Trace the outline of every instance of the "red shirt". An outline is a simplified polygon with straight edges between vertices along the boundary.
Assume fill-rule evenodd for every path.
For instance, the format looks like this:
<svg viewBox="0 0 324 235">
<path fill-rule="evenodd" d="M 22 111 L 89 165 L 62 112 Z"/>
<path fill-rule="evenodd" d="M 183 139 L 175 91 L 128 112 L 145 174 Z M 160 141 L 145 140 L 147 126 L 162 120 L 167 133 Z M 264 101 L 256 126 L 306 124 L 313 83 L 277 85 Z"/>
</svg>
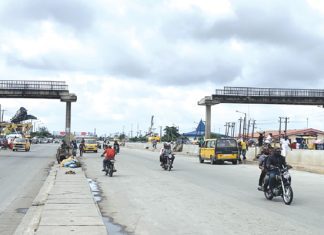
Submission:
<svg viewBox="0 0 324 235">
<path fill-rule="evenodd" d="M 107 148 L 104 152 L 105 159 L 109 160 L 113 160 L 115 156 L 115 150 L 111 148 Z"/>
</svg>

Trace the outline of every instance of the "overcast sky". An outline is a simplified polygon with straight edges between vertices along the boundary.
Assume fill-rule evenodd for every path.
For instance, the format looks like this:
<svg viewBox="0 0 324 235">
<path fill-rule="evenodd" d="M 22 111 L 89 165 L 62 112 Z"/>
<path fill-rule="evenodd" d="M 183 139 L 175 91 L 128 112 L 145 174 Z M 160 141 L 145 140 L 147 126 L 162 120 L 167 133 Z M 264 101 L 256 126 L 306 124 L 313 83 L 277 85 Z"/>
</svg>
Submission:
<svg viewBox="0 0 324 235">
<path fill-rule="evenodd" d="M 320 0 L 274 0 L 270 1 L 248 0 L 231 1 L 226 0 L 115 0 L 1 0 L 0 5 L 0 79 L 27 80 L 62 80 L 68 83 L 70 91 L 78 96 L 78 101 L 72 105 L 72 130 L 77 131 L 96 131 L 100 135 L 125 131 L 128 135 L 132 129 L 134 136 L 139 129 L 144 133 L 150 125 L 151 116 L 154 115 L 154 126 L 159 133 L 160 126 L 179 126 L 181 132 L 193 131 L 200 119 L 205 119 L 205 107 L 196 105 L 198 101 L 205 96 L 213 94 L 215 89 L 227 86 L 241 86 L 287 88 L 324 88 L 324 2 Z M 236 122 L 243 115 L 234 111 L 247 112 L 248 117 L 256 120 L 258 130 L 279 129 L 278 117 L 290 117 L 288 128 L 299 129 L 309 127 L 324 130 L 324 110 L 318 107 L 306 106 L 242 105 L 221 104 L 212 107 L 212 131 L 224 132 L 224 122 Z M 38 125 L 46 125 L 50 131 L 64 130 L 65 122 L 65 104 L 58 101 L 41 100 L 0 99 L 2 106 L 5 110 L 5 119 L 9 120 L 22 105 L 41 120 Z"/>
</svg>

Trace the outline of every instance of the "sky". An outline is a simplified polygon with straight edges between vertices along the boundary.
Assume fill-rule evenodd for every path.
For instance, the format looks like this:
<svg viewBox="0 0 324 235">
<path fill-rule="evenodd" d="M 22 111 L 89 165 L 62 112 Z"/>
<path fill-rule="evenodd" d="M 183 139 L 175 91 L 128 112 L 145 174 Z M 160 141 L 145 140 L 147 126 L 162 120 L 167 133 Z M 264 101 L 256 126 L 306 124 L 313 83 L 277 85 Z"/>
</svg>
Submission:
<svg viewBox="0 0 324 235">
<path fill-rule="evenodd" d="M 248 0 L 233 1 L 229 0 L 68 0 L 1 0 L 0 5 L 0 80 L 40 80 L 65 81 L 69 86 L 69 91 L 76 94 L 78 98 L 77 102 L 72 104 L 72 131 L 96 132 L 99 136 L 123 132 L 133 136 L 147 132 L 154 115 L 154 128 L 157 133 L 166 126 L 178 126 L 181 133 L 194 130 L 201 119 L 205 120 L 205 107 L 196 105 L 199 100 L 226 86 L 247 87 L 322 89 L 324 85 L 324 2 L 320 0 L 274 0 L 270 1 Z M 256 120 L 256 131 L 279 129 L 279 117 L 289 117 L 288 129 L 314 128 L 324 130 L 324 108 L 313 106 L 235 104 L 220 104 L 212 107 L 212 132 L 225 133 L 225 122 L 236 122 L 244 115 L 235 110 L 246 113 L 248 118 Z M 5 120 L 9 120 L 20 107 L 25 107 L 29 113 L 39 118 L 35 126 L 45 126 L 51 131 L 63 131 L 65 127 L 65 104 L 57 100 L 0 99 Z"/>
</svg>

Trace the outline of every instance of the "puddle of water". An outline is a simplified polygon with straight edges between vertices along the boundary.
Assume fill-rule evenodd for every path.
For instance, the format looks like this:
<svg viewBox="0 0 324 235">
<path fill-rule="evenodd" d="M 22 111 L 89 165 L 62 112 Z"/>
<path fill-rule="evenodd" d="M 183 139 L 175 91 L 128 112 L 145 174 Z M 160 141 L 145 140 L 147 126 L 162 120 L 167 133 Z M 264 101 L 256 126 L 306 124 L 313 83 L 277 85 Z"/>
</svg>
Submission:
<svg viewBox="0 0 324 235">
<path fill-rule="evenodd" d="M 26 214 L 28 210 L 28 208 L 17 208 L 16 211 L 17 213 Z"/>
<path fill-rule="evenodd" d="M 111 235 L 130 235 L 130 234 L 124 231 L 124 227 L 114 223 L 111 221 L 113 220 L 108 217 L 102 217 L 104 223 L 108 234 Z M 100 202 L 102 200 L 101 193 L 98 186 L 97 182 L 93 181 L 92 179 L 88 179 L 88 182 L 90 186 L 92 194 L 96 202 Z"/>
<path fill-rule="evenodd" d="M 117 224 L 112 223 L 111 219 L 108 217 L 103 217 L 103 221 L 106 227 L 106 229 L 109 235 L 129 235 L 129 233 L 125 232 L 123 227 Z"/>
<path fill-rule="evenodd" d="M 91 179 L 88 179 L 89 184 L 91 189 L 92 194 L 96 202 L 100 202 L 102 199 L 102 197 L 101 197 L 99 188 L 96 182 Z"/>
</svg>

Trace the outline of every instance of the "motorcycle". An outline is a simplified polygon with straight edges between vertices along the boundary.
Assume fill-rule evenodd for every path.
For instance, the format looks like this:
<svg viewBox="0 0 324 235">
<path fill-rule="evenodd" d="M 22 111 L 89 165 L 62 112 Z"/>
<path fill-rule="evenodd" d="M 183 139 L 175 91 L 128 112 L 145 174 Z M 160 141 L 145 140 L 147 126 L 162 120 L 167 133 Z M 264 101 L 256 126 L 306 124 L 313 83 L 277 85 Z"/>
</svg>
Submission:
<svg viewBox="0 0 324 235">
<path fill-rule="evenodd" d="M 282 168 L 275 167 L 279 171 L 279 175 L 276 175 L 273 191 L 271 193 L 271 191 L 268 185 L 268 187 L 264 189 L 264 194 L 267 200 L 272 200 L 274 196 L 275 197 L 280 196 L 282 197 L 284 202 L 286 205 L 290 205 L 293 199 L 293 191 L 291 185 L 291 177 L 288 170 L 289 168 L 290 170 L 291 166 L 287 166 Z M 269 176 L 267 175 L 265 180 L 269 180 L 268 178 Z"/>
<path fill-rule="evenodd" d="M 109 160 L 109 161 L 106 166 L 105 171 L 105 175 L 109 175 L 111 177 L 113 176 L 113 172 L 115 172 L 114 167 L 115 160 Z"/>
<path fill-rule="evenodd" d="M 168 153 L 163 155 L 163 160 L 162 165 L 161 165 L 164 170 L 169 170 L 170 172 L 172 167 L 173 168 L 172 164 L 173 166 L 174 155 L 172 153 Z"/>
</svg>

